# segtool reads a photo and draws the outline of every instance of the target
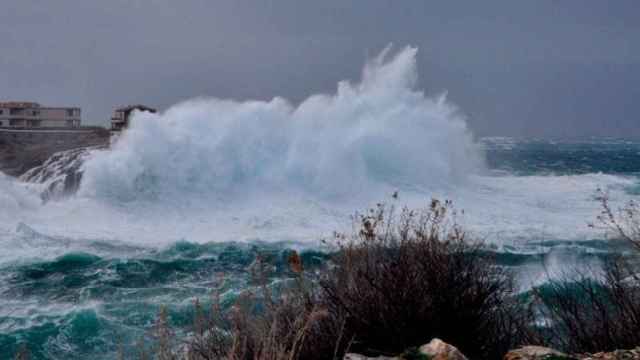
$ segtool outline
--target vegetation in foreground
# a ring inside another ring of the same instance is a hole
[[[594,225],[626,242],[630,248],[630,254],[611,255],[599,270],[595,270],[591,273],[577,272],[569,273],[561,280],[551,281],[542,288],[537,290],[537,297],[542,304],[543,317],[548,319],[547,328],[549,344],[568,352],[579,353],[591,353],[621,349],[630,349],[640,345],[640,268],[633,256],[640,252],[640,206],[634,202],[628,203],[624,208],[617,210],[612,209],[607,194],[599,190],[599,199],[602,211]]]
[[[427,342],[435,337],[446,339],[474,358],[496,358],[518,344],[535,342],[534,334],[528,325],[533,321],[528,312],[521,311],[514,295],[513,277],[506,269],[495,266],[483,250],[481,244],[470,241],[456,221],[456,213],[451,203],[434,200],[427,209],[418,210],[386,208],[382,205],[354,218],[355,230],[351,235],[337,234],[332,244],[336,251],[327,267],[315,272],[306,269],[299,255],[293,251],[289,257],[292,280],[281,286],[271,286],[267,280],[269,265],[258,258],[251,270],[256,286],[239,297],[230,311],[222,312],[218,294],[214,294],[211,309],[206,310],[196,301],[194,327],[189,339],[180,344],[174,341],[165,310],[160,312],[154,332],[155,349],[140,350],[140,358],[147,358],[150,353],[159,359],[341,359],[347,351],[375,355],[390,355]]]

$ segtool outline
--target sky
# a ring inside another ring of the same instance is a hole
[[[373,0],[145,0],[76,1],[2,0],[0,15],[0,100],[34,100],[46,105],[83,107],[83,123],[106,125],[114,107],[137,102],[164,109],[180,101],[199,96],[267,100],[279,95],[297,103],[312,94],[334,92],[338,81],[345,79],[358,80],[364,62],[389,44],[418,46],[419,87],[432,95],[446,91],[450,100],[458,105],[467,117],[469,125],[476,136],[561,137],[582,137],[591,136],[640,137],[640,0],[538,0],[534,1],[492,0],[479,1]]]

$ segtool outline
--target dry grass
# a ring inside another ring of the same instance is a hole
[[[315,330],[315,324],[323,320],[327,315],[326,311],[319,305],[312,285],[305,277],[302,263],[297,253],[291,253],[290,262],[293,279],[282,289],[273,290],[267,279],[269,266],[259,256],[252,268],[252,276],[255,287],[247,290],[238,297],[230,311],[223,311],[218,290],[214,291],[211,308],[206,311],[198,300],[194,304],[194,320],[190,338],[180,346],[171,343],[171,331],[166,318],[166,312],[161,311],[154,331],[156,347],[155,356],[160,359],[215,360],[219,359],[242,360],[274,360],[325,359],[325,355],[317,355],[316,350],[317,343],[324,341]]]

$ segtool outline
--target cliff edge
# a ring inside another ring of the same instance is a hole
[[[107,146],[109,142],[109,131],[102,128],[85,128],[77,130],[22,130],[0,129],[0,171],[8,175],[18,177],[22,175],[30,169],[41,165],[55,153],[78,148]]]

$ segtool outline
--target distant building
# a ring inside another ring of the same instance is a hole
[[[145,112],[156,113],[157,111],[156,109],[142,105],[139,104],[135,105],[130,105],[122,107],[115,109],[113,115],[111,119],[111,132],[119,132],[125,129],[129,126],[130,118],[131,115],[134,110]]]
[[[76,107],[44,107],[37,103],[33,102],[0,102],[0,127],[19,128],[27,129],[36,128],[73,128],[80,127],[81,123],[81,109]]]

